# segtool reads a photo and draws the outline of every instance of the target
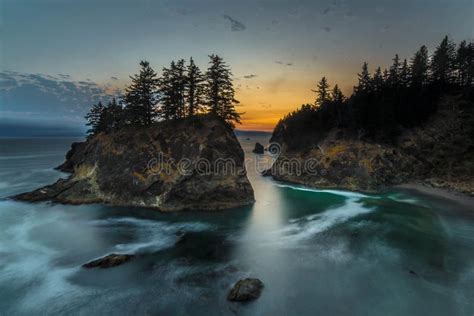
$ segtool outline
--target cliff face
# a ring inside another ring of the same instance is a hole
[[[72,173],[70,177],[35,191],[18,195],[16,199],[30,201],[50,200],[70,204],[95,203],[107,203],[124,206],[136,206],[157,208],[163,211],[177,211],[187,209],[213,210],[236,207],[253,203],[254,197],[253,190],[247,178],[244,163],[244,154],[232,130],[218,119],[210,115],[205,115],[174,122],[162,122],[149,127],[127,128],[108,134],[100,134],[83,143],[74,143],[66,156],[66,160],[58,169]]]
[[[278,180],[302,184],[315,187],[340,188],[352,190],[374,192],[393,185],[410,182],[419,182],[438,187],[446,188],[469,194],[474,195],[474,104],[450,95],[443,99],[436,114],[422,126],[404,131],[395,144],[382,144],[366,141],[356,138],[341,137],[340,131],[333,129],[318,145],[302,150],[290,150],[288,144],[281,144],[282,151],[272,168],[268,173]],[[282,135],[274,134],[271,140],[278,142]]]

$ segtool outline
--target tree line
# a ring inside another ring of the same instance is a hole
[[[172,61],[169,67],[163,67],[161,77],[156,73],[147,61],[140,61],[140,72],[130,77],[131,83],[125,90],[124,94],[117,103],[115,98],[106,105],[99,103],[93,105],[85,117],[89,128],[86,134],[90,137],[102,132],[109,132],[130,125],[146,126],[158,121],[182,119],[204,113],[212,113],[223,120],[233,128],[235,123],[240,123],[240,115],[234,107],[240,102],[236,100],[231,70],[221,57],[217,55],[210,55],[209,67],[204,74],[191,57],[187,64],[183,59]]]
[[[368,62],[364,62],[361,71],[358,75],[358,82],[349,98],[343,95],[337,84],[331,89],[325,76],[320,80],[314,90],[316,96],[315,103],[302,105],[299,109],[290,113],[280,120],[275,128],[274,135],[283,135],[287,143],[296,148],[316,143],[323,138],[328,131],[336,127],[350,136],[363,137],[378,141],[394,142],[403,129],[418,126],[428,119],[437,109],[437,101],[442,94],[457,92],[472,98],[474,94],[474,43],[463,41],[456,46],[446,35],[430,57],[427,46],[422,45],[409,61],[405,59],[401,60],[398,54],[393,58],[393,64],[387,69],[377,68],[370,74]]]

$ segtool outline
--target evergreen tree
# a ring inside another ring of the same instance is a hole
[[[158,83],[161,105],[160,113],[161,117],[167,120],[184,118],[186,114],[185,107],[185,97],[186,83],[187,79],[185,73],[185,69],[184,60],[181,59],[176,62],[172,61],[169,68],[163,68],[162,75],[159,80]]]
[[[397,53],[393,59],[393,63],[389,70],[389,81],[390,85],[394,86],[398,86],[400,83],[400,62],[398,54]]]
[[[86,115],[85,118],[87,121],[86,125],[90,127],[89,128],[86,133],[87,133],[87,138],[91,138],[97,134],[106,130],[106,128],[104,120],[104,110],[105,108],[101,102],[97,103],[99,104],[94,104]]]
[[[342,104],[344,100],[344,96],[342,92],[339,88],[337,84],[333,88],[331,96],[331,101],[335,103]]]
[[[316,90],[311,90],[317,94],[317,96],[315,102],[315,106],[318,107],[324,105],[330,98],[329,85],[327,81],[326,77],[322,77],[320,81],[319,81],[317,85]]]
[[[379,93],[382,89],[384,84],[384,78],[381,69],[381,67],[378,67],[375,72],[373,76],[372,82],[374,90]]]
[[[205,102],[210,112],[224,119],[230,126],[234,127],[234,123],[240,123],[240,117],[241,113],[238,113],[235,108],[235,105],[239,103],[234,97],[235,93],[232,80],[232,73],[227,65],[219,55],[210,55],[210,66],[205,75]]]
[[[400,84],[404,87],[408,87],[410,83],[410,70],[406,59],[404,59],[400,71]]]
[[[106,129],[107,131],[111,131],[120,129],[123,125],[123,121],[124,117],[123,109],[121,105],[117,103],[115,98],[113,98],[111,102],[110,101],[104,111],[106,123],[107,128]]]
[[[126,117],[128,122],[132,124],[147,125],[151,124],[157,116],[157,111],[156,107],[157,101],[157,75],[153,69],[152,69],[147,61],[140,61],[140,70],[139,74],[131,76],[132,83],[126,90],[123,100],[126,105],[127,114]]]
[[[203,97],[204,89],[203,83],[204,81],[204,77],[201,72],[198,66],[193,62],[195,61],[191,58],[188,66],[187,66],[186,91],[187,115],[191,116],[199,112],[202,108]]]
[[[359,93],[364,92],[370,92],[372,89],[372,83],[370,74],[368,68],[368,63],[364,61],[362,68],[362,70],[360,74],[358,74],[358,85],[355,90]]]
[[[454,76],[455,52],[455,44],[451,42],[447,36],[445,36],[441,43],[436,49],[433,55],[430,66],[433,80],[438,83],[443,84],[451,83]]]
[[[428,50],[424,44],[415,54],[411,61],[411,79],[412,85],[419,87],[425,85],[428,81],[428,75],[429,63]]]

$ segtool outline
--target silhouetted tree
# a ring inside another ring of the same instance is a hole
[[[369,63],[365,62],[363,64],[361,73],[358,74],[358,84],[356,88],[356,93],[360,93],[364,92],[366,93],[370,91],[371,91],[372,87],[371,77],[368,68],[368,64]]]
[[[381,69],[381,67],[378,67],[375,72],[373,76],[372,83],[373,87],[376,92],[380,92],[382,90],[384,83],[384,78]]]
[[[327,102],[330,98],[329,87],[329,85],[326,78],[322,77],[320,81],[318,83],[315,90],[311,90],[317,94],[315,102],[315,106],[321,106]]]
[[[467,44],[467,41],[462,41],[459,45],[457,50],[456,57],[456,61],[457,83],[464,87],[473,85],[474,71],[474,43]]]
[[[194,61],[191,57],[188,67],[187,65],[186,88],[186,92],[187,112],[190,117],[202,110],[203,105],[204,89],[204,77],[201,72],[198,66],[194,62]]]
[[[163,68],[162,75],[159,80],[158,84],[160,95],[161,106],[160,111],[160,116],[165,119],[179,119],[185,117],[186,113],[185,108],[185,94],[187,79],[185,73],[185,69],[184,60],[181,59],[176,62],[172,61],[169,68]]]
[[[393,61],[392,65],[389,70],[389,83],[391,86],[398,87],[396,86],[400,85],[400,61],[399,56],[397,53],[393,59]]]
[[[337,84],[336,84],[333,89],[331,95],[331,101],[334,102],[339,103],[337,104],[342,104],[344,100],[344,96],[342,92],[338,86]]]
[[[210,55],[210,66],[205,75],[205,102],[210,112],[224,119],[230,126],[234,127],[234,123],[240,123],[240,115],[243,113],[238,113],[235,108],[235,105],[239,103],[234,97],[235,93],[232,80],[232,73],[227,65],[219,55]]]
[[[445,36],[441,43],[436,49],[432,57],[431,64],[430,66],[433,80],[438,83],[443,84],[451,83],[453,79],[454,75],[455,55],[455,44],[449,40],[448,36]]]
[[[415,54],[411,61],[411,81],[412,85],[419,87],[425,85],[428,81],[429,58],[428,54],[428,50],[424,44]]]
[[[140,70],[139,74],[131,76],[132,83],[126,90],[123,100],[126,105],[126,118],[128,122],[132,124],[147,125],[151,124],[157,116],[157,112],[156,105],[158,100],[157,97],[157,75],[153,69],[152,69],[147,61],[140,61]]]
[[[400,84],[404,87],[408,87],[410,84],[410,70],[406,59],[405,58],[400,69],[400,75],[399,73],[400,80]]]
[[[95,135],[106,130],[106,128],[104,120],[104,110],[105,108],[101,102],[98,103],[93,105],[89,111],[86,115],[85,118],[87,121],[86,125],[90,127],[89,128],[86,133],[87,133],[87,138],[90,138]]]

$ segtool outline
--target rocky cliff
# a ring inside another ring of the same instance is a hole
[[[163,211],[176,211],[188,209],[213,210],[231,208],[250,204],[254,202],[254,193],[246,175],[244,163],[244,154],[231,128],[210,114],[173,122],[164,122],[155,124],[149,127],[128,127],[109,134],[101,133],[83,143],[74,143],[66,156],[66,160],[58,169],[71,173],[70,177],[34,191],[16,196],[17,200],[36,201],[48,200],[70,204],[95,203],[107,203],[123,206],[135,206],[156,208]]]
[[[281,152],[270,171],[265,172],[278,180],[301,184],[314,187],[339,188],[360,191],[375,192],[390,186],[410,182],[417,182],[474,195],[474,103],[459,98],[459,96],[445,96],[442,101],[436,114],[420,127],[404,130],[395,144],[387,144],[372,142],[360,137],[347,137],[339,130],[333,130],[319,143],[307,148],[296,150],[292,149],[285,142],[281,143]],[[284,137],[274,132],[271,142],[281,142]]]

